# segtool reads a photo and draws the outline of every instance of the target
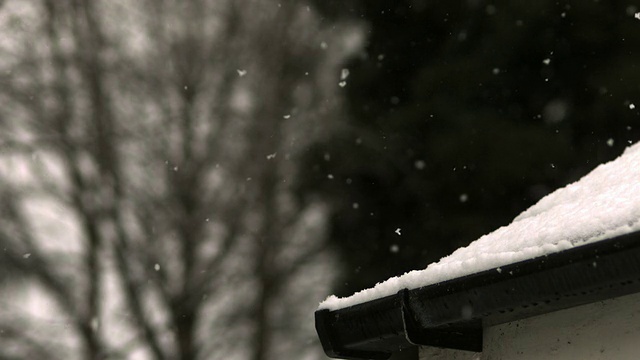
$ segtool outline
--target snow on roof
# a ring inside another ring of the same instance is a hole
[[[437,262],[431,264],[424,270],[412,271],[398,277],[393,277],[371,288],[342,299],[332,295],[319,305],[319,309],[336,310],[397,293],[401,289],[414,289],[490,269],[514,263],[640,230],[640,142],[626,149],[620,157],[608,163],[601,165],[579,180],[548,195],[515,218],[512,223],[483,236],[466,247],[460,248]]]

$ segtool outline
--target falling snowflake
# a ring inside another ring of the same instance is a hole
[[[347,81],[341,81],[337,84],[341,87],[345,87],[347,83],[345,82]]]
[[[607,140],[607,144],[610,148],[611,147],[614,145],[614,139],[611,138]]]
[[[246,75],[247,73],[247,71],[245,70],[238,69],[237,72],[240,77],[242,77]]]
[[[543,64],[548,65],[550,64],[551,60],[548,58],[547,58],[543,60]]]
[[[346,80],[350,73],[348,69],[344,68],[341,71],[340,80]]]
[[[399,246],[396,244],[394,244],[390,246],[390,249],[389,247],[390,252],[394,253],[398,253],[399,251]]]
[[[160,270],[160,266],[157,262],[154,266],[154,270],[157,271],[159,271]]]
[[[277,153],[272,153],[274,154],[270,154],[266,156],[267,160],[271,160],[275,158]]]
[[[395,231],[396,234],[400,236],[401,234],[401,229],[399,228],[398,227]]]

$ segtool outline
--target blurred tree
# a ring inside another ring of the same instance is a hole
[[[304,355],[318,359],[320,350],[312,330],[311,314],[334,272],[324,238],[325,202],[317,197],[295,198],[292,191],[298,175],[297,161],[301,150],[327,133],[339,116],[338,65],[358,47],[359,29],[346,23],[320,24],[313,9],[300,2],[259,0],[130,1],[44,0],[7,2],[0,13],[0,25],[7,36],[0,45],[0,101],[0,161],[3,216],[0,221],[0,244],[4,249],[2,265],[24,274],[15,291],[1,294],[8,310],[0,315],[0,357],[15,358],[101,359],[105,358],[206,359],[238,357],[257,360]]]
[[[347,66],[351,74],[346,89],[351,116],[349,131],[337,133],[330,141],[318,145],[308,153],[307,182],[302,192],[314,189],[334,201],[331,238],[342,257],[346,270],[335,291],[345,296],[408,270],[419,269],[501,225],[506,225],[512,218],[552,190],[574,180],[617,154],[630,142],[640,138],[637,107],[639,31],[640,22],[633,15],[640,9],[624,2],[538,1],[497,1],[355,0],[317,2],[327,18],[355,17],[370,22],[366,49]],[[323,177],[329,171],[340,181],[329,184]]]

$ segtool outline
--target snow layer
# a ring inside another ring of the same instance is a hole
[[[320,304],[319,309],[335,310],[397,293],[402,288],[412,289],[495,268],[500,271],[499,267],[532,258],[640,230],[640,142],[628,148],[617,160],[601,165],[578,181],[548,195],[514,219],[512,223],[484,236],[421,270],[409,272],[399,277],[393,277],[371,288],[356,293],[350,297],[340,298],[332,295]]]

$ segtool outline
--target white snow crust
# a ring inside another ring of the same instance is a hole
[[[515,218],[512,223],[484,236],[421,270],[412,271],[398,277],[393,277],[370,288],[344,298],[330,296],[319,305],[319,309],[336,310],[397,293],[401,289],[414,289],[490,269],[501,271],[499,267],[640,230],[640,142],[627,148],[621,156],[610,162],[599,166],[578,181],[551,193]]]

